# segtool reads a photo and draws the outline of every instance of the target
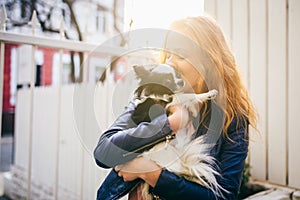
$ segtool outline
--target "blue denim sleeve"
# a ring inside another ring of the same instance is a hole
[[[207,200],[216,199],[214,195],[211,191],[204,187],[196,183],[192,182],[191,182],[183,178],[178,176],[173,173],[166,170],[163,170],[160,175],[155,187],[152,190],[153,193],[167,200],[176,199],[180,199],[199,200],[199,199],[203,200]]]
[[[137,125],[132,121],[131,117],[133,112],[135,108],[135,102],[130,102],[124,112],[118,117],[110,128],[101,135],[97,145],[94,151],[94,157],[98,166],[105,168],[109,168],[121,164],[125,163],[131,160],[142,152],[133,153],[128,156],[123,156],[127,153],[137,149],[138,148],[144,146],[168,135],[171,134],[171,130],[169,122],[166,114],[164,110],[162,110],[162,113],[156,117],[150,122],[143,122]]]
[[[247,127],[244,126],[236,127],[236,122],[233,122],[231,126],[228,130],[230,131],[229,136],[231,140],[221,137],[215,148],[216,152],[215,156],[219,164],[219,171],[222,176],[218,177],[218,181],[221,186],[228,192],[222,191],[223,197],[216,197],[212,191],[198,184],[189,181],[183,178],[178,176],[173,173],[166,170],[163,170],[152,192],[165,199],[196,199],[206,200],[221,199],[227,199],[225,200],[237,199],[237,197],[241,181],[243,171],[248,151],[248,137],[245,131],[247,131]]]

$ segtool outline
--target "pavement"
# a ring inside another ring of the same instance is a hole
[[[4,133],[1,139],[1,144],[0,167],[0,200],[10,200],[10,198],[9,198],[3,194],[4,192],[3,177],[3,173],[8,172],[10,169],[10,167],[13,162],[14,142],[13,144],[14,139],[13,138],[13,134],[8,133]]]
[[[0,196],[0,200],[12,200],[10,198],[4,195],[5,196]]]
[[[6,133],[1,139],[1,153],[0,172],[6,172],[10,170],[10,167],[13,162],[13,136],[11,135],[7,135]]]

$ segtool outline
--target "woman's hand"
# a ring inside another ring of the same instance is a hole
[[[189,121],[189,112],[184,106],[178,105],[172,105],[174,106],[170,106],[168,109],[170,113],[169,117],[168,118],[171,128],[175,134],[180,129],[186,126]]]
[[[138,178],[142,179],[146,182],[153,187],[154,187],[159,177],[162,170],[163,169],[154,162],[154,161],[147,159],[143,157],[138,157],[131,161],[130,161],[123,165],[119,165],[114,168],[118,175],[123,178],[124,181],[132,181]]]

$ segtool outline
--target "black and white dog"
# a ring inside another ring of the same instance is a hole
[[[198,103],[202,103],[208,100],[212,100],[216,97],[218,93],[216,90],[212,90],[206,93],[199,94],[189,93],[183,93],[183,89],[185,85],[185,83],[178,72],[172,67],[166,64],[161,64],[153,67],[154,68],[147,69],[143,66],[133,66],[136,76],[139,81],[139,85],[135,92],[136,97],[141,100],[138,104],[136,109],[133,115],[133,120],[138,124],[143,121],[150,122],[149,110],[152,105],[158,104],[167,109],[170,105],[180,104],[185,106],[191,113],[195,118],[198,113],[197,108]]]
[[[165,111],[168,115],[168,106],[173,105],[180,104],[186,107],[191,112],[191,118],[198,116],[198,104],[215,98],[218,92],[214,90],[201,94],[188,94],[181,92],[186,84],[172,66],[161,64],[148,69],[143,66],[134,66],[133,68],[137,78],[139,81],[139,85],[135,92],[136,97],[138,100],[136,104],[136,108],[131,118],[137,125],[142,122],[149,122],[161,113],[161,109],[165,109]],[[170,138],[158,143],[149,150],[145,151],[140,155],[152,160],[162,167],[180,176],[209,188],[216,194],[220,194],[221,188],[216,179],[218,173],[214,167],[214,159],[209,155],[209,151],[201,136],[192,140],[192,135],[195,131],[192,123],[192,119],[189,119],[183,128],[177,131],[175,139],[170,140]],[[112,170],[98,191],[98,195],[106,193],[113,188],[106,186],[116,179],[118,179],[118,187],[122,189],[115,190],[115,193],[119,192],[118,197],[120,197],[131,190],[137,183],[136,181],[131,183],[125,182]],[[149,192],[149,185],[143,182],[143,198],[147,200],[154,199]],[[106,199],[105,197],[101,198],[96,197],[100,200]],[[114,191],[110,191],[111,196]],[[124,192],[121,196],[120,192]]]

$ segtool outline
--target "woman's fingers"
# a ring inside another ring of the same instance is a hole
[[[124,165],[118,165],[117,166],[116,165],[114,169],[117,173],[118,172],[122,169]]]

